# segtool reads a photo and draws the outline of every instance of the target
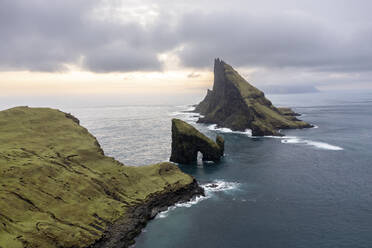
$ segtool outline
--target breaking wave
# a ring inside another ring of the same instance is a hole
[[[227,133],[242,134],[246,135],[250,137],[252,136],[252,130],[248,129],[247,129],[244,131],[234,131],[228,128],[222,127],[221,128],[217,127],[217,124],[211,124],[213,125],[209,125],[208,128],[210,130],[219,132],[223,133]]]
[[[343,148],[339,146],[332,145],[324,142],[315,141],[304,139],[294,136],[264,136],[264,138],[274,138],[281,139],[281,143],[286,144],[300,144],[314,147],[318,149],[337,151],[343,150]],[[210,130],[222,133],[227,133],[240,134],[245,135],[252,138],[259,138],[261,137],[252,136],[252,129],[247,129],[244,131],[234,131],[229,128],[223,127],[217,127],[217,124],[212,124],[208,126],[209,131]],[[182,119],[189,122],[196,122],[199,118],[204,116],[197,113],[187,111],[192,111],[196,108],[188,105],[186,111],[180,112],[173,112],[172,115],[175,116],[182,116]],[[313,128],[319,128],[315,124]]]
[[[265,136],[261,137],[257,136],[252,136],[252,131],[248,128],[245,132],[237,131],[232,131],[231,129],[227,128],[218,128],[216,124],[208,125],[208,129],[211,130],[218,132],[227,133],[243,134],[249,136],[247,137],[256,138],[268,138],[281,139],[281,143],[288,144],[301,144],[311,146],[320,149],[338,151],[343,150],[343,148],[338,146],[332,145],[327,143],[303,139],[295,136]],[[318,128],[316,125],[314,128]]]
[[[314,141],[298,138],[296,137],[288,138],[284,136],[283,139],[282,141],[281,139],[281,143],[288,144],[302,144],[312,146],[317,148],[320,149],[330,150],[337,151],[343,150],[343,148],[338,146],[332,145],[327,143]]]
[[[234,182],[226,182],[222,180],[214,180],[213,182],[201,185],[205,191],[206,192],[206,196],[211,193],[214,192],[227,191],[239,189],[240,183]]]
[[[215,192],[219,192],[230,191],[238,189],[240,184],[236,182],[228,182],[221,180],[214,180],[213,182],[200,185],[204,190],[205,192],[205,196],[198,196],[194,198],[187,202],[181,203],[177,203],[173,206],[170,207],[166,210],[159,213],[156,217],[157,218],[163,218],[167,217],[172,210],[183,207],[189,208],[195,205],[204,200],[211,198]]]
[[[203,117],[203,116],[197,113],[183,112],[174,112],[170,114],[170,116],[174,116],[179,118],[187,122],[196,123],[198,119]]]
[[[185,207],[187,208],[192,207],[192,206],[197,204],[201,201],[210,198],[207,196],[198,196],[194,198],[187,202],[181,203],[177,203],[173,206],[168,207],[168,209],[159,213],[156,217],[157,218],[164,218],[168,216],[171,211],[177,208],[181,207]]]
[[[191,105],[180,105],[175,107],[180,108],[185,110],[182,111],[190,111],[188,112],[193,111],[195,110],[195,106]]]

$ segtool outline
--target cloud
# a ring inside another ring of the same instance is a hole
[[[159,71],[164,70],[165,62],[159,59],[159,55],[174,51],[182,66],[194,69],[210,68],[215,57],[220,57],[238,68],[258,68],[272,75],[265,78],[284,78],[291,74],[305,72],[307,80],[303,83],[309,84],[311,80],[321,81],[319,75],[324,76],[323,81],[330,78],[330,74],[343,73],[350,75],[359,74],[354,79],[366,81],[372,69],[372,17],[370,13],[372,2],[365,0],[348,1],[344,0],[329,0],[325,2],[284,0],[242,1],[237,0],[229,1],[216,0],[212,6],[207,0],[191,1],[177,1],[165,0],[157,1],[143,0],[131,1],[70,0],[62,1],[38,0],[19,1],[0,0],[0,34],[2,38],[0,45],[0,70],[64,71],[67,64],[74,64],[95,72]],[[189,74],[190,79],[198,74]]]
[[[189,78],[197,78],[201,76],[200,74],[193,72],[189,74],[186,76]]]
[[[312,68],[317,70],[334,71],[357,71],[372,70],[372,47],[368,45],[371,41],[372,27],[367,26],[355,30],[342,32],[337,28],[311,16],[297,13],[275,14],[268,16],[256,16],[249,13],[232,13],[221,12],[202,15],[195,13],[184,15],[180,29],[180,33],[183,37],[185,48],[178,54],[186,66],[195,67],[202,67],[209,66],[213,58],[217,56],[221,57],[237,66],[289,67],[295,67]]]
[[[0,51],[2,55],[0,61],[0,69],[5,70],[57,71],[65,69],[66,64],[80,64],[86,69],[98,72],[145,70],[160,70],[162,66],[157,57],[160,52],[166,51],[171,44],[164,42],[164,32],[161,28],[161,21],[147,28],[133,20],[126,22],[115,21],[108,19],[98,18],[96,9],[101,6],[101,1],[93,0],[78,0],[56,1],[43,0],[13,1],[1,0],[0,5],[0,26],[2,41],[0,45]]]

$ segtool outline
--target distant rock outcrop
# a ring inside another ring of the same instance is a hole
[[[236,131],[244,131],[251,128],[253,136],[274,135],[281,135],[278,131],[278,129],[308,128],[313,126],[296,118],[297,114],[288,108],[277,108],[265,97],[264,93],[250,84],[242,77],[229,65],[219,59],[215,59],[214,68],[214,81],[213,90],[208,90],[206,96],[203,101],[196,106],[195,111],[205,116],[198,120],[199,123],[214,123],[221,127],[227,127]]]
[[[224,149],[224,140],[221,136],[217,136],[216,142],[207,137],[195,128],[189,124],[181,120],[177,119],[172,119],[172,152],[171,156],[170,161],[185,164],[195,163],[197,160],[197,155],[200,150],[203,156],[203,161],[211,161],[218,162],[223,155]]]

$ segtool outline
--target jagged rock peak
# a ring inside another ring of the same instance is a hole
[[[200,132],[195,128],[189,124],[179,119],[172,119],[172,151],[170,161],[178,163],[187,164],[195,163],[197,160],[197,156],[198,152],[201,152],[203,156],[203,161],[211,161],[218,162],[223,155],[224,149],[224,139],[218,135],[215,142]]]
[[[287,108],[283,109],[277,108],[265,97],[264,93],[249,83],[235,70],[221,59],[217,58],[214,62],[214,82],[212,91],[208,89],[206,97],[196,106],[195,111],[205,116],[197,121],[203,123],[214,123],[222,127],[227,127],[239,131],[244,131],[251,128],[253,135],[259,136],[268,135],[281,135],[277,129],[301,128],[312,127],[312,125],[297,119],[294,114],[288,114],[294,111]]]

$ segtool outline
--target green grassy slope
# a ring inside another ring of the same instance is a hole
[[[259,126],[268,126],[268,129],[282,128],[286,127],[291,128],[299,128],[309,125],[304,122],[290,116],[284,115],[289,112],[294,113],[290,108],[282,108],[284,112],[272,105],[271,101],[266,98],[263,92],[247,82],[244,78],[240,76],[238,72],[234,70],[231,66],[225,63],[224,66],[225,72],[227,79],[237,87],[241,96],[244,100],[248,107],[254,108],[257,113],[261,116],[265,116],[265,118],[256,118],[255,120]]]
[[[216,142],[215,142],[199,131],[191,125],[179,119],[174,118],[173,120],[172,118],[172,123],[174,123],[174,125],[178,132],[179,133],[186,136],[195,137],[202,140],[210,146],[217,150],[220,149]]]
[[[125,166],[114,159],[104,155],[96,139],[84,128],[60,111],[46,108],[38,108],[18,107],[0,112],[0,248],[37,247],[84,247],[92,243],[101,236],[107,225],[124,216],[128,207],[142,202],[151,194],[178,189],[192,183],[192,177],[183,173],[175,165],[168,163],[162,163],[149,166],[137,167]]]

